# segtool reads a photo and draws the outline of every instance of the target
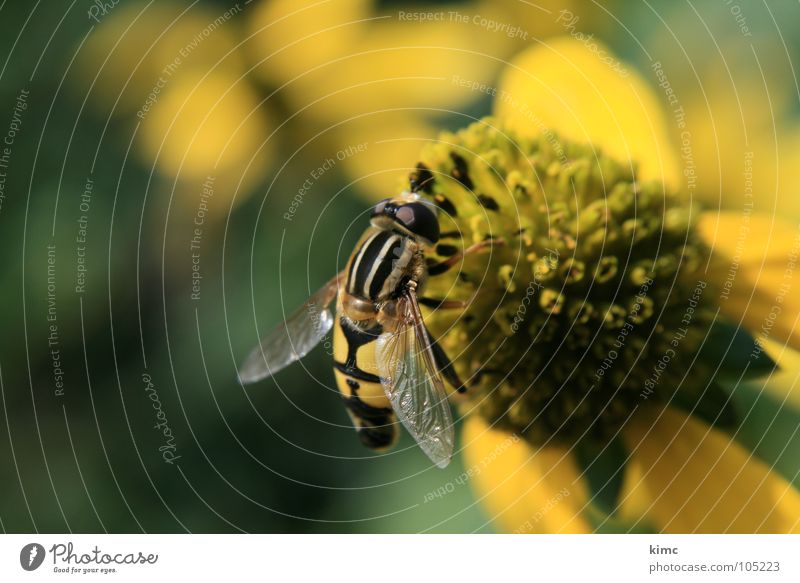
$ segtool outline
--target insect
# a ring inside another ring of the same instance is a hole
[[[446,354],[431,337],[424,323],[420,305],[437,308],[466,308],[468,302],[427,298],[420,296],[427,278],[443,273],[458,263],[464,255],[492,244],[490,240],[475,244],[441,262],[428,265],[424,254],[441,239],[436,208],[412,191],[380,202],[372,209],[370,225],[356,246],[344,270],[329,281],[262,341],[250,354],[238,374],[243,384],[252,383],[270,376],[303,357],[333,329],[334,374],[346,408],[363,444],[372,449],[381,451],[389,448],[397,441],[397,417],[433,462],[442,469],[449,463],[454,447],[453,421],[443,377],[460,393],[466,390]],[[335,319],[329,307],[335,299],[337,304]]]

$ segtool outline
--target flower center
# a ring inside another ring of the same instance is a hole
[[[694,232],[689,205],[660,184],[635,182],[635,168],[616,162],[588,146],[565,142],[547,131],[534,140],[508,134],[496,120],[487,118],[455,134],[445,134],[425,149],[412,179],[439,207],[443,237],[436,248],[439,260],[488,237],[499,242],[488,250],[465,257],[459,268],[429,279],[423,295],[436,298],[465,299],[476,296],[464,312],[436,311],[426,319],[433,333],[454,360],[455,368],[475,389],[473,412],[538,444],[574,441],[583,437],[608,439],[640,408],[675,399],[677,386],[682,391],[701,390],[712,373],[693,361],[713,319],[713,296],[701,274],[707,252]]]

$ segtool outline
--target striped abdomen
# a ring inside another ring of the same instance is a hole
[[[394,231],[370,229],[353,255],[348,272],[346,289],[349,294],[373,301],[380,301],[390,298],[405,277],[416,252],[416,245],[409,237]]]
[[[396,419],[390,402],[386,396],[378,375],[375,350],[375,342],[383,330],[377,322],[372,328],[365,330],[356,329],[349,324],[346,318],[339,316],[334,325],[334,370],[338,387],[344,399],[344,403],[363,444],[371,449],[382,450],[392,446],[397,437]]]

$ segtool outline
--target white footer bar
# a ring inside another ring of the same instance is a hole
[[[800,581],[800,536],[756,535],[590,535],[584,536],[480,535],[97,535],[0,535],[0,581],[176,581],[176,577],[224,578],[226,582],[255,579],[264,581],[309,580],[316,578],[327,583],[347,582],[368,579],[377,583],[440,581],[559,581],[585,577],[600,581]]]

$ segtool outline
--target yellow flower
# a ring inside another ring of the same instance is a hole
[[[269,83],[281,82],[282,93],[291,104],[292,110],[319,122],[340,122],[355,114],[390,108],[450,108],[467,104],[480,98],[480,93],[466,91],[452,80],[454,72],[469,70],[475,79],[486,80],[502,63],[496,58],[507,54],[511,45],[508,37],[477,25],[451,18],[451,11],[424,7],[379,13],[373,10],[373,3],[362,0],[342,0],[326,2],[280,0],[262,3],[251,23],[252,40],[247,46],[262,78]],[[469,19],[474,13],[463,12]]]
[[[196,7],[190,10],[171,1],[148,5],[141,3],[124,3],[116,7],[96,28],[88,38],[85,49],[80,52],[82,81],[80,89],[85,90],[94,82],[94,89],[102,98],[97,104],[115,108],[114,113],[134,114],[141,109],[160,77],[171,77],[183,70],[205,70],[225,59],[225,68],[241,69],[242,60],[233,50],[236,44],[234,31],[224,26],[215,27],[212,34],[203,33],[220,15],[205,8]]]
[[[208,222],[227,216],[233,199],[240,201],[267,177],[275,150],[275,138],[268,139],[277,125],[274,114],[248,76],[237,40],[244,4],[217,11],[199,5],[187,7],[173,2],[163,2],[156,4],[126,3],[104,18],[87,42],[87,50],[82,52],[84,77],[79,90],[89,91],[104,115],[125,115],[138,126],[134,151],[143,164],[156,167],[166,179],[177,203],[189,212],[180,215],[192,219],[200,205]]]
[[[339,167],[367,199],[379,201],[395,189],[397,173],[420,147],[420,142],[432,139],[441,123],[458,112],[473,109],[491,98],[486,91],[496,85],[496,77],[509,56],[532,41],[565,30],[565,21],[559,19],[561,9],[577,16],[584,27],[597,19],[598,13],[574,2],[544,0],[533,9],[524,2],[487,0],[401,6],[391,9],[367,0],[333,0],[325,3],[314,0],[274,0],[259,3],[248,22],[248,35],[243,48],[253,64],[257,76],[285,102],[292,133],[304,147],[309,142],[320,158],[330,157],[345,147],[366,143],[368,147],[356,156],[348,156]]]
[[[495,103],[495,113],[508,121],[510,127],[526,135],[540,132],[542,127],[550,128],[566,138],[596,145],[619,160],[639,162],[639,180],[658,179],[667,181],[672,188],[676,187],[677,164],[667,137],[667,123],[660,109],[658,100],[630,67],[615,59],[612,53],[597,41],[592,41],[592,46],[599,47],[597,51],[570,38],[557,38],[536,50],[528,50],[519,55],[506,70],[501,81],[501,94]],[[591,117],[585,115],[591,102]],[[647,156],[641,156],[641,152],[648,152]]]
[[[797,93],[793,75],[786,73],[790,67],[783,39],[768,29],[756,26],[749,33],[745,43],[738,27],[720,27],[711,38],[707,35],[706,22],[728,16],[729,7],[722,3],[708,3],[699,9],[700,17],[693,20],[675,12],[664,16],[667,21],[680,18],[681,32],[678,40],[670,26],[662,27],[649,40],[648,50],[668,75],[671,86],[685,113],[692,140],[696,165],[704,170],[697,175],[697,195],[708,204],[734,210],[742,209],[745,189],[756,193],[755,211],[800,218],[800,201],[793,187],[800,179],[800,120],[792,108]],[[672,123],[670,130],[675,139],[680,140],[680,132]],[[776,11],[774,18],[780,22],[782,15]]]
[[[138,153],[147,161],[155,162],[163,173],[195,188],[193,195],[195,201],[199,200],[200,185],[211,176],[215,184],[214,201],[210,208],[214,217],[225,217],[230,207],[230,199],[239,191],[246,192],[264,178],[274,146],[265,139],[266,130],[275,124],[260,106],[258,96],[244,79],[216,70],[204,73],[186,73],[171,81],[163,95],[141,123]]]
[[[462,236],[436,248],[441,255],[488,237],[505,241],[488,252],[464,258],[459,273],[430,279],[426,293],[432,296],[468,297],[477,289],[476,299],[458,320],[437,311],[428,318],[431,328],[476,390],[464,429],[464,456],[479,497],[502,530],[513,532],[590,532],[595,530],[681,532],[800,532],[800,494],[790,481],[750,451],[737,437],[745,417],[732,403],[731,393],[742,390],[741,379],[787,403],[797,402],[790,350],[800,349],[799,304],[794,272],[800,255],[800,233],[776,219],[702,211],[690,195],[693,176],[665,136],[669,125],[659,101],[633,69],[597,43],[559,40],[525,51],[507,67],[496,103],[497,119],[485,119],[456,134],[447,133],[425,148],[416,174],[432,172],[433,179],[424,190],[445,212],[443,231],[458,230]],[[764,348],[785,367],[778,372]]]

